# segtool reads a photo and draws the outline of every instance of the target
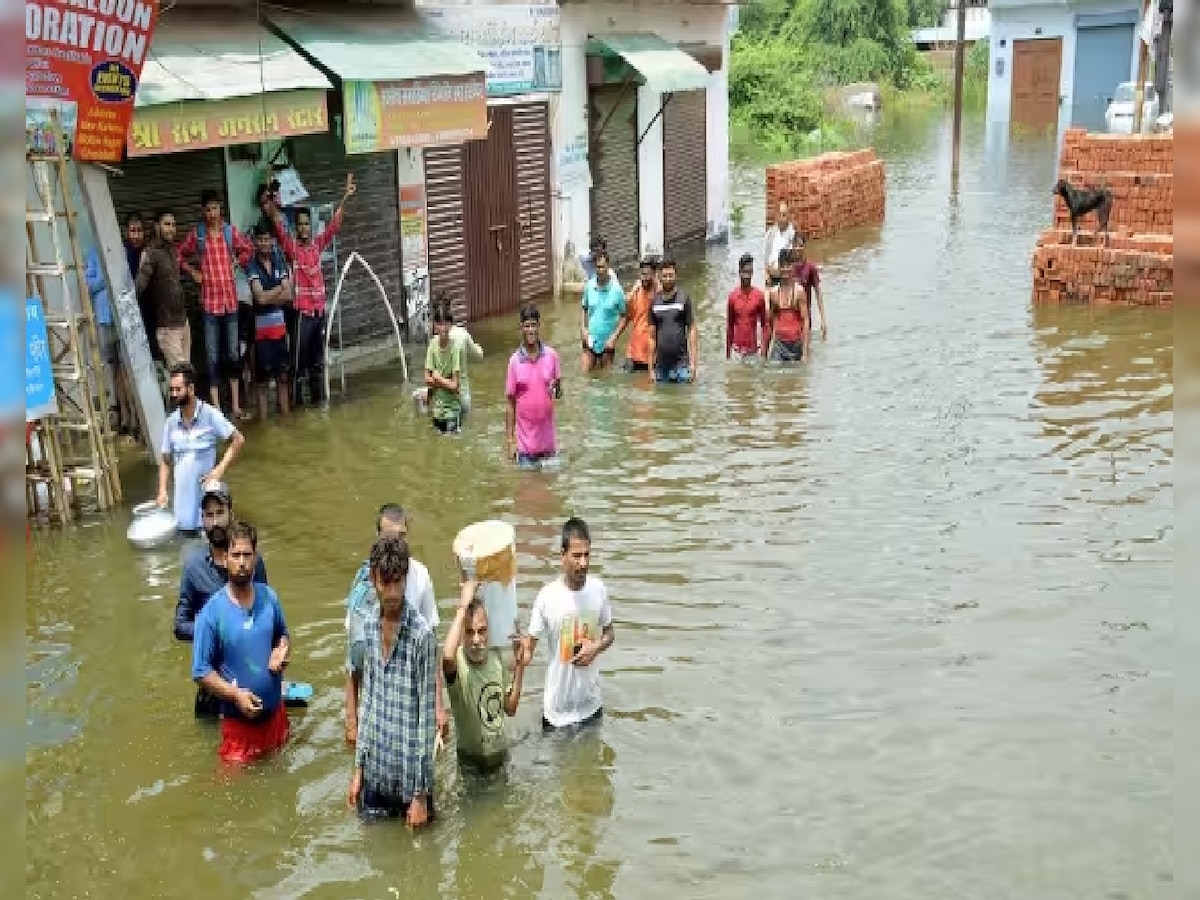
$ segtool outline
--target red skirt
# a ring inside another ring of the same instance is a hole
[[[258,722],[225,717],[221,721],[221,740],[219,755],[223,761],[237,764],[250,763],[281,748],[289,738],[290,726],[284,703],[280,702],[274,711]]]

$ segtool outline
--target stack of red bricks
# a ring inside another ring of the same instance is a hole
[[[767,225],[772,224],[780,200],[788,203],[793,225],[807,239],[819,239],[851,227],[882,222],[885,211],[885,174],[883,162],[877,158],[874,150],[828,153],[814,158],[775,164],[767,168]]]
[[[1106,135],[1072,129],[1066,133],[1060,161],[1060,176],[1077,188],[1108,188],[1114,196],[1109,222],[1110,238],[1105,245],[1094,213],[1088,213],[1079,221],[1079,245],[1071,246],[1070,215],[1061,197],[1054,198],[1054,226],[1040,237],[1033,258],[1034,302],[1090,303],[1100,305],[1144,305],[1168,307],[1173,306],[1173,229],[1174,207],[1173,174],[1173,135]]]

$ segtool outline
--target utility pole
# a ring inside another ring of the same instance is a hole
[[[965,65],[966,0],[955,0],[957,9],[957,34],[954,61],[953,127],[952,134],[952,183],[956,188],[959,180],[960,162],[962,117]]]
[[[1139,50],[1137,78],[1135,85],[1134,110],[1132,133],[1136,135],[1142,133],[1145,101],[1145,84],[1148,72],[1149,58],[1149,44],[1142,38],[1155,0],[1147,0],[1142,9],[1142,16],[1139,26],[1137,38]]]
[[[1154,71],[1154,82],[1162,113],[1173,111],[1173,96],[1168,100],[1168,95],[1172,93],[1170,85],[1171,49],[1173,18],[1173,0],[1159,0],[1159,10],[1161,17],[1161,28],[1156,49]]]

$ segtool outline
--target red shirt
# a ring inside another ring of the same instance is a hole
[[[235,254],[239,263],[244,269],[256,252],[254,246],[237,228],[231,228],[233,248],[227,247],[224,237],[224,221],[217,228],[206,228],[203,253],[199,260],[202,279],[200,286],[200,301],[205,312],[216,315],[237,313],[239,303],[233,265]],[[198,231],[194,229],[176,251],[180,264],[199,253]]]
[[[819,270],[811,261],[806,260],[802,263],[794,264],[794,279],[797,284],[804,288],[808,305],[811,307],[813,290],[819,286],[820,282]]]
[[[769,327],[766,314],[765,298],[763,292],[756,287],[751,287],[748,291],[739,286],[728,294],[727,313],[726,354],[729,359],[731,349],[735,348],[740,352],[750,354],[759,352],[759,326],[764,340],[766,340]]]
[[[276,228],[276,237],[285,254],[294,264],[294,305],[297,312],[307,316],[317,316],[325,313],[326,301],[326,290],[321,265],[321,255],[332,240],[342,224],[343,214],[339,207],[329,226],[320,234],[303,245],[281,228]]]
[[[790,298],[779,296],[783,291],[782,287],[776,289],[775,303],[776,307],[774,334],[777,339],[789,343],[793,343],[801,341],[804,335],[804,323],[801,304],[803,297],[799,289],[799,285],[792,283],[790,287],[791,294]]]

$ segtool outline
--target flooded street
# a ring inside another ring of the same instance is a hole
[[[293,716],[293,740],[279,759],[231,778],[218,771],[215,728],[193,720],[189,649],[171,636],[181,552],[134,553],[124,539],[128,515],[34,538],[28,564],[27,897],[164,898],[733,898],[1149,900],[1171,896],[1172,315],[1159,310],[1030,309],[1030,256],[1037,232],[1050,222],[1055,147],[1014,143],[1006,160],[985,159],[981,122],[967,126],[960,194],[949,196],[949,120],[916,117],[887,129],[876,144],[889,169],[887,224],[812,245],[824,281],[831,335],[806,369],[785,371],[724,363],[724,302],[741,252],[762,256],[762,170],[743,171],[736,190],[747,232],[680,267],[681,283],[700,301],[701,369],[696,389],[654,389],[640,378],[579,375],[577,304],[545,305],[543,336],[564,355],[563,470],[550,474],[516,472],[504,459],[503,367],[518,338],[515,317],[472,327],[488,358],[470,368],[475,407],[462,438],[436,438],[394,370],[351,378],[348,403],[247,429],[247,449],[229,475],[239,514],[259,526],[266,563],[293,630],[292,676],[315,685],[314,703]],[[415,838],[400,825],[364,829],[344,806],[352,756],[343,743],[343,597],[373,538],[373,512],[386,500],[411,509],[414,555],[428,564],[444,611],[458,591],[450,541],[463,525],[495,515],[517,526],[523,622],[536,589],[559,570],[553,543],[566,515],[580,514],[593,526],[593,563],[613,596],[617,643],[604,658],[604,726],[574,743],[542,738],[538,724],[545,659],[540,649],[515,723],[521,739],[501,780],[462,780],[451,755],[438,760],[437,826]],[[130,467],[124,484],[130,502],[153,496],[151,468]]]

